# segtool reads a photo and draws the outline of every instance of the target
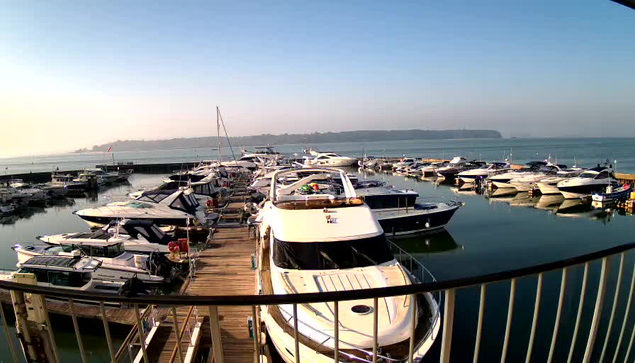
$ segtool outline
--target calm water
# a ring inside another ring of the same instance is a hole
[[[608,159],[612,161],[617,160],[616,170],[635,173],[635,156],[632,152],[635,138],[561,138],[559,139],[476,139],[458,140],[419,140],[376,142],[358,142],[309,145],[325,151],[329,150],[352,156],[360,156],[364,154],[375,156],[400,156],[404,155],[431,158],[449,158],[459,155],[470,158],[494,161],[510,158],[515,162],[521,163],[533,160],[543,160],[549,156],[571,166],[576,161],[579,166],[593,166]],[[75,170],[85,167],[93,167],[97,164],[112,163],[112,153],[76,153],[45,156],[28,156],[16,158],[0,158],[0,172],[19,174],[31,171],[51,171],[57,168],[61,170]],[[114,156],[116,161],[141,163],[186,162],[217,158],[219,152],[210,149],[187,149],[148,151],[120,152],[115,151]],[[275,146],[277,150],[289,155],[296,153],[301,154],[306,145],[293,144]],[[232,158],[229,149],[223,148],[224,158]],[[240,144],[234,150],[236,155],[240,155]]]
[[[458,278],[522,267],[569,257],[610,247],[632,241],[635,217],[623,215],[613,211],[596,211],[583,206],[565,208],[557,201],[519,196],[489,198],[471,193],[457,193],[453,187],[383,174],[368,174],[369,178],[382,179],[401,188],[413,189],[419,192],[422,200],[444,200],[457,199],[465,202],[465,206],[458,211],[445,232],[423,237],[400,240],[399,244],[426,264],[439,280]],[[87,230],[87,225],[71,213],[75,210],[124,198],[126,193],[158,182],[162,176],[134,174],[130,180],[130,184],[105,191],[94,199],[75,199],[73,205],[62,205],[38,211],[28,217],[0,226],[0,261],[0,267],[14,268],[16,260],[14,254],[8,247],[17,242],[31,242],[39,234]],[[498,361],[506,322],[509,284],[492,284],[488,289],[482,345],[481,362]],[[536,279],[531,277],[518,280],[508,361],[515,362],[524,359],[532,318]],[[478,289],[465,289],[457,294],[453,359],[456,363],[471,360],[473,348],[478,307]],[[548,351],[560,284],[560,272],[546,274],[545,279],[534,361],[545,361]],[[565,301],[554,361],[564,361],[566,357],[577,310],[582,269],[569,270]],[[88,343],[89,353],[95,361],[106,360],[108,356],[99,322],[82,324],[82,334],[93,343]],[[609,348],[611,358],[617,338],[623,313],[634,262],[633,256],[628,254],[617,313]],[[76,360],[73,332],[66,328],[71,324],[62,318],[53,323],[70,361]],[[593,308],[599,275],[599,264],[592,264],[584,313],[589,316]],[[613,298],[618,259],[612,261],[611,280],[607,292],[601,329],[605,329]],[[580,329],[578,349],[583,349],[590,322],[585,319]],[[438,353],[438,342],[426,361],[431,361]],[[521,142],[517,140],[494,140],[499,144]],[[10,358],[7,350],[0,352],[0,360]],[[598,355],[604,341],[601,337],[596,344]],[[426,155],[412,150],[404,153],[410,155]],[[629,318],[628,338],[634,321]],[[482,143],[482,141],[455,141],[458,143]],[[580,360],[577,349],[574,361]],[[393,154],[402,153],[394,149]]]

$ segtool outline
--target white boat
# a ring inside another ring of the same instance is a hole
[[[76,211],[73,213],[81,218],[92,227],[102,227],[115,221],[123,219],[138,220],[150,220],[160,226],[176,226],[185,227],[196,223],[205,225],[209,222],[206,218],[204,210],[199,203],[197,199],[192,196],[192,189],[186,190],[179,190],[171,194],[156,193],[142,197],[137,200],[110,203],[104,206]]]
[[[422,168],[421,169],[422,178],[432,178],[437,176],[437,170],[446,166],[447,166],[447,162],[434,162],[429,165]]]
[[[571,178],[577,177],[585,170],[581,169],[568,169],[566,170],[558,171],[556,175],[548,178],[542,179],[536,183],[536,187],[539,189],[540,193],[544,195],[548,195],[561,194],[560,190],[558,189],[557,184],[562,181]]]
[[[417,159],[410,157],[405,157],[405,156],[396,163],[392,164],[392,170],[395,172],[399,172],[405,168],[413,164],[417,161]]]
[[[583,172],[579,175],[580,176],[561,181],[556,186],[566,199],[574,199],[587,197],[594,193],[605,191],[607,187],[611,185],[617,188],[618,184],[611,168],[597,167]]]
[[[126,251],[123,242],[84,241],[77,241],[54,246],[48,245],[28,245],[16,244],[11,248],[17,253],[18,267],[28,262],[31,258],[41,256],[54,256],[78,258],[85,255],[101,262],[100,269],[92,275],[103,281],[119,281],[123,282],[134,277],[139,279],[147,284],[161,284],[167,282],[170,275],[171,269],[169,262],[162,262],[161,255],[136,255]]]
[[[260,232],[258,287],[263,294],[287,294],[338,291],[406,285],[413,283],[414,279],[392,255],[381,227],[374,218],[371,211],[356,194],[352,184],[342,170],[310,169],[313,174],[291,184],[281,185],[277,182],[286,172],[279,172],[274,176],[269,199],[259,214]],[[417,322],[414,340],[414,359],[419,361],[427,352],[438,335],[441,320],[437,301],[427,292],[415,300],[410,296],[380,298],[377,311],[373,313],[373,299],[339,302],[339,356],[347,361],[367,362],[373,354],[373,316],[376,312],[378,318],[377,342],[379,347],[378,361],[406,362],[410,340],[410,325],[415,313]],[[262,306],[261,315],[271,341],[285,362],[292,363],[298,359],[304,362],[333,362],[334,337],[333,322],[333,303],[298,304],[297,308],[299,357],[295,357],[294,314],[292,305]],[[320,184],[337,173],[342,182],[341,193],[332,194],[331,187]],[[302,186],[309,186],[310,191]]]
[[[485,163],[474,161],[470,162],[465,158],[460,156],[456,156],[445,166],[441,167],[436,170],[437,176],[441,177],[448,181],[453,180],[457,177],[458,174],[464,171],[480,167]]]
[[[39,240],[49,245],[72,244],[76,244],[89,242],[97,244],[99,243],[108,244],[122,242],[126,251],[138,254],[163,253],[168,253],[168,243],[175,240],[150,221],[144,220],[123,220],[114,225],[110,225],[94,231],[86,232],[65,233],[54,235],[46,235],[35,237]]]
[[[458,172],[457,179],[458,182],[464,184],[472,184],[479,180],[483,180],[499,174],[505,173],[510,171],[510,167],[509,163],[503,162],[494,162],[489,164],[482,166],[478,168],[466,170],[459,173]]]
[[[222,192],[227,192],[226,188],[220,188],[217,180],[205,178],[203,181],[191,183],[188,181],[175,181],[170,179],[164,180],[160,186],[152,189],[142,190],[128,194],[130,198],[138,200],[143,200],[143,198],[155,194],[171,194],[179,190],[192,189],[192,195],[201,203],[205,203],[219,197]]]
[[[121,294],[126,285],[130,286],[131,280],[119,281],[101,280],[98,276],[102,261],[90,258],[81,258],[50,256],[37,256],[21,263],[18,271],[0,271],[0,280],[8,281],[45,287],[53,287],[57,289],[90,292]],[[147,293],[144,288],[144,283],[135,284],[135,293]]]
[[[311,165],[316,166],[341,167],[345,167],[357,165],[358,159],[356,158],[346,156],[342,156],[332,152],[321,152],[311,151],[311,155],[315,157],[311,161]]]

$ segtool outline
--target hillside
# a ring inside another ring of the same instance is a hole
[[[435,139],[502,138],[498,131],[490,130],[398,130],[376,131],[367,130],[340,132],[333,132],[302,134],[286,134],[276,135],[266,134],[250,136],[230,137],[231,144],[238,147],[245,146],[292,144],[306,144],[310,145],[335,142],[366,142],[400,140]],[[149,150],[160,150],[184,148],[203,148],[216,146],[218,142],[216,137],[199,137],[197,138],[180,138],[161,140],[118,140],[114,142],[101,145],[96,145],[89,149],[82,149],[75,152],[93,151],[98,152],[106,151],[112,146],[113,150],[120,151]],[[224,137],[221,142],[224,147],[227,141]]]

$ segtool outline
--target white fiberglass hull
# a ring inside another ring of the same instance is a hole
[[[537,185],[542,195],[556,195],[561,194],[561,193],[557,186],[557,183],[555,184],[540,182],[538,182]]]

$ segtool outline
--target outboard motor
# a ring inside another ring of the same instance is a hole
[[[141,294],[147,294],[149,293],[146,287],[145,283],[136,277],[134,277],[127,280],[126,281],[119,290],[118,293],[119,295],[127,297],[133,297],[137,296]]]

